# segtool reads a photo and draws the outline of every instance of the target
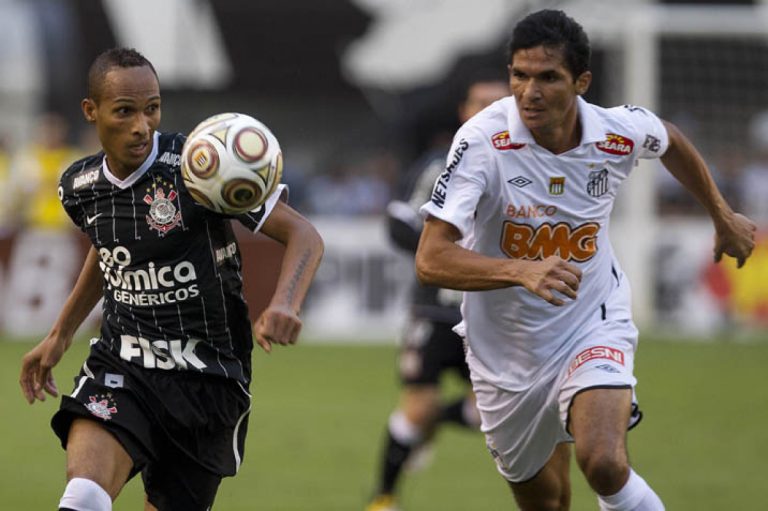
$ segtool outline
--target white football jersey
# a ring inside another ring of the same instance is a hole
[[[553,365],[572,348],[578,333],[594,320],[631,320],[628,286],[618,286],[625,277],[615,259],[608,237],[609,218],[619,185],[629,174],[639,158],[657,158],[666,151],[669,137],[661,120],[646,109],[627,105],[606,110],[578,98],[578,111],[582,129],[582,144],[558,156],[538,145],[520,118],[513,96],[497,101],[463,125],[455,136],[444,173],[437,178],[430,201],[420,208],[424,216],[430,215],[454,225],[462,234],[461,246],[488,256],[540,260],[554,254],[581,268],[583,275],[577,298],[557,308],[520,286],[488,291],[465,292],[462,307],[463,320],[456,330],[467,339],[472,370],[491,384],[515,391],[526,389],[535,375]]]

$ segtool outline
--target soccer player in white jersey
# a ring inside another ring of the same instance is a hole
[[[184,186],[179,164],[185,135],[159,132],[161,105],[159,82],[153,65],[134,49],[116,48],[100,54],[91,66],[88,79],[89,91],[81,106],[86,120],[95,125],[103,150],[74,163],[62,176],[58,194],[66,212],[93,243],[80,275],[49,335],[23,358],[20,380],[22,391],[29,403],[59,394],[51,372],[72,342],[76,330],[102,296],[103,314],[100,336],[94,340],[71,394],[64,396],[51,424],[67,453],[67,484],[59,504],[59,511],[108,511],[126,482],[140,472],[146,496],[145,511],[210,511],[222,478],[236,474],[241,465],[250,407],[251,357],[254,339],[268,353],[273,344],[294,345],[302,325],[298,313],[323,252],[322,240],[309,222],[279,199],[283,193],[277,192],[260,208],[232,217],[220,215],[197,204]],[[240,254],[231,224],[232,219],[285,245],[285,251],[274,295],[252,329],[243,297]]]
[[[560,11],[546,10],[531,14],[516,25],[509,47],[509,68],[512,97],[498,101],[474,117],[457,132],[445,170],[436,181],[430,201],[421,210],[426,219],[416,258],[417,275],[426,284],[463,290],[462,321],[456,328],[468,343],[467,358],[488,447],[522,511],[570,509],[569,464],[573,442],[576,461],[597,496],[601,511],[653,511],[665,509],[659,497],[629,465],[625,434],[640,418],[634,394],[633,358],[638,336],[631,317],[628,282],[615,258],[608,237],[609,216],[618,188],[640,158],[657,158],[705,206],[715,226],[715,261],[727,254],[743,265],[753,249],[755,225],[747,218],[732,211],[719,192],[700,154],[676,127],[641,107],[600,108],[579,98],[590,86],[588,38],[580,25]]]

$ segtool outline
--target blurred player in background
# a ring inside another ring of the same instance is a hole
[[[450,166],[438,177],[429,202],[421,208],[426,220],[416,257],[417,275],[425,284],[463,290],[462,322],[456,329],[468,342],[467,358],[488,447],[522,511],[570,509],[570,444],[574,442],[576,460],[604,511],[663,511],[661,499],[629,465],[625,432],[641,419],[634,393],[633,363],[638,334],[631,318],[628,281],[614,256],[608,236],[609,217],[619,186],[641,158],[660,158],[664,165],[709,212],[715,227],[715,261],[731,255],[741,267],[754,249],[754,223],[731,209],[718,190],[701,155],[678,129],[642,107],[628,106],[605,109],[580,99],[591,83],[589,41],[580,25],[560,11],[545,10],[529,15],[515,27],[509,49],[511,95],[476,115],[457,132],[448,160]]]
[[[395,495],[397,482],[405,467],[420,463],[417,458],[429,455],[429,444],[439,425],[448,422],[472,429],[479,429],[479,420],[472,392],[468,390],[467,394],[453,402],[444,403],[441,398],[439,383],[443,373],[452,369],[469,384],[469,371],[464,358],[463,340],[451,330],[462,318],[458,307],[462,296],[458,292],[420,284],[416,282],[414,286],[410,316],[403,335],[399,360],[400,377],[403,385],[398,408],[390,415],[380,462],[380,470],[375,497],[368,506],[367,511],[387,511],[397,509]],[[406,177],[403,199],[391,202],[387,209],[390,237],[399,248],[415,254],[423,224],[417,209],[429,199],[435,179],[445,170],[447,147],[441,147],[426,154]],[[457,112],[461,124],[495,101],[509,94],[509,83],[490,75],[469,82]]]
[[[250,406],[251,356],[254,338],[267,353],[274,344],[295,344],[301,325],[298,312],[320,259],[323,245],[316,231],[306,220],[280,200],[284,190],[280,189],[262,206],[235,219],[285,245],[285,253],[273,299],[251,329],[242,292],[240,256],[229,219],[194,203],[184,186],[179,167],[184,135],[157,132],[161,117],[160,89],[154,66],[135,50],[113,49],[98,56],[88,74],[88,97],[82,101],[83,116],[96,127],[103,151],[75,162],[60,178],[59,197],[72,220],[93,242],[74,288],[48,336],[23,358],[20,381],[24,397],[31,403],[59,394],[51,372],[72,342],[76,330],[100,298],[104,298],[101,336],[94,341],[71,395],[65,396],[51,423],[67,453],[67,484],[58,509],[78,511],[108,511],[125,483],[140,471],[146,494],[145,510],[207,511],[212,505],[222,477],[234,475],[241,465]]]
[[[66,119],[58,113],[48,112],[39,117],[36,127],[35,140],[14,157],[12,164],[12,173],[8,193],[12,213],[18,216],[17,223],[28,229],[69,232],[72,226],[58,199],[56,192],[58,183],[62,173],[73,160],[81,157],[85,154],[69,142],[70,130]]]

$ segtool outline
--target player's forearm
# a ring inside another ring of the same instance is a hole
[[[322,239],[312,225],[307,222],[303,222],[294,229],[286,242],[281,269],[272,303],[286,305],[298,313],[305,298],[312,280],[320,263],[324,248]]]
[[[693,145],[674,125],[665,122],[670,138],[670,146],[666,153],[662,156],[661,161],[670,173],[701,203],[718,226],[734,213],[719,191],[703,158]]]
[[[51,330],[51,334],[64,339],[71,340],[75,333],[102,296],[103,289],[102,282],[103,278],[98,265],[98,255],[93,246],[89,251],[80,274],[72,291],[68,297],[58,317]]]
[[[423,284],[464,291],[477,291],[490,290],[522,285],[522,274],[525,270],[526,261],[505,259],[489,257],[466,249],[449,241],[439,241],[435,243],[421,243],[416,255],[416,273],[419,281]]]

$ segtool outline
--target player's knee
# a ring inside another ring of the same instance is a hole
[[[440,407],[439,396],[433,396],[430,392],[416,393],[406,393],[406,398],[401,401],[401,410],[408,422],[423,432],[429,430],[439,417]]]
[[[111,511],[112,507],[112,499],[105,489],[95,482],[89,479],[81,478],[74,478],[69,480],[59,504],[59,508],[75,511]]]
[[[619,491],[626,481],[629,473],[629,466],[625,455],[610,452],[603,450],[598,450],[591,452],[587,452],[577,453],[577,461],[581,469],[590,485],[598,494],[605,495],[610,495]]]

